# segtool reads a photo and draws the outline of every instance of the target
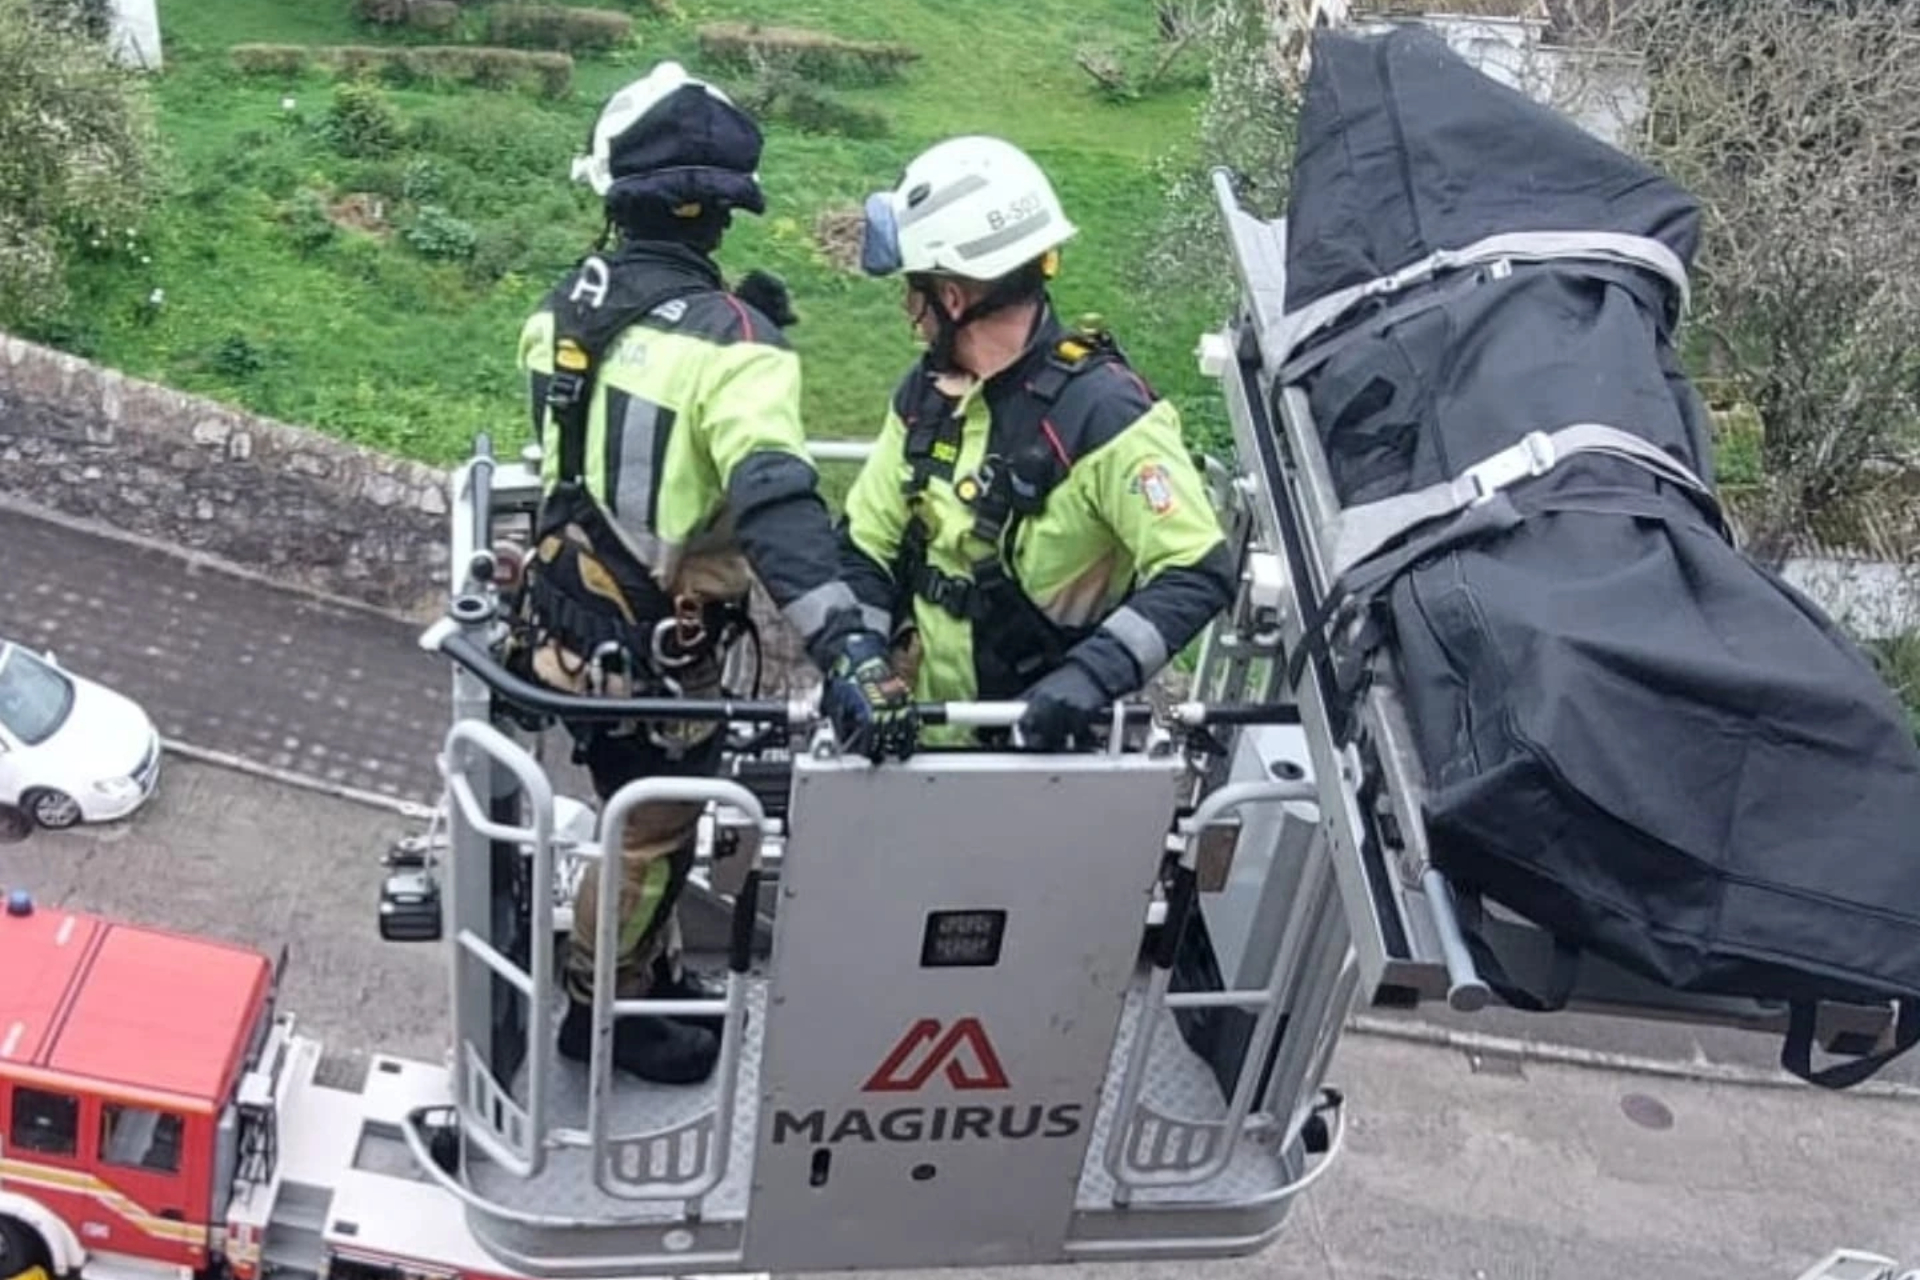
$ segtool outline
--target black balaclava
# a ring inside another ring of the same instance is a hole
[[[716,251],[731,224],[732,210],[727,205],[710,203],[694,206],[698,211],[690,214],[686,205],[678,211],[651,197],[630,195],[616,190],[606,201],[608,225],[628,241],[666,241],[684,244],[708,256]]]

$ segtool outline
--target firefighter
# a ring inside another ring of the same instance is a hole
[[[876,447],[849,494],[842,531],[843,570],[864,605],[890,618],[899,667],[922,699],[1020,699],[1029,703],[1019,729],[1024,742],[1045,749],[1081,747],[1110,703],[1138,689],[1231,600],[1233,585],[1226,541],[1183,439],[1177,409],[1148,388],[1102,325],[1066,326],[1056,314],[1049,293],[1063,243],[1076,233],[1044,172],[1017,147],[994,137],[964,136],[943,141],[914,159],[895,188],[868,197],[863,235],[863,267],[872,275],[904,274],[904,307],[926,348],[894,392]]]
[[[719,695],[725,646],[746,627],[750,575],[756,575],[826,677],[820,705],[844,744],[875,759],[912,752],[918,734],[907,685],[889,669],[883,618],[867,616],[838,574],[834,531],[803,444],[798,361],[778,326],[793,319],[777,280],[752,272],[756,290],[729,291],[713,258],[736,209],[759,215],[766,207],[756,174],[763,141],[756,123],[721,92],[666,61],[607,101],[572,172],[601,198],[608,222],[599,248],[563,277],[522,329],[518,357],[529,378],[533,428],[543,444],[541,509],[525,566],[514,657],[538,682],[572,693],[700,698]],[[620,998],[708,999],[721,993],[680,964],[674,907],[692,862],[699,805],[644,805],[623,832],[624,878],[617,939]],[[602,800],[637,776],[713,774],[725,739],[719,723],[663,722],[568,726]],[[646,1080],[683,1085],[708,1077],[718,1054],[717,1020],[640,1017],[616,1023],[615,1064]],[[565,968],[569,1007],[558,1036],[564,1057],[588,1057],[597,892],[592,873],[580,890]]]

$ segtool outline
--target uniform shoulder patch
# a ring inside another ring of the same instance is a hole
[[[1164,516],[1174,509],[1176,500],[1172,479],[1166,467],[1158,461],[1147,461],[1138,468],[1129,485],[1129,491],[1140,498],[1155,516]]]

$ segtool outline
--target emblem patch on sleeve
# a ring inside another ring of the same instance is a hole
[[[1129,487],[1142,497],[1151,511],[1157,516],[1166,514],[1172,510],[1175,504],[1175,497],[1171,479],[1165,467],[1157,462],[1151,462],[1142,466]]]

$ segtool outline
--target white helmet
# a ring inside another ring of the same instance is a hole
[[[656,65],[648,74],[625,85],[607,101],[595,121],[587,154],[573,158],[571,177],[588,184],[603,199],[624,190],[673,202],[715,200],[756,213],[765,211],[757,170],[763,140],[758,125],[716,86],[688,74],[682,65],[669,59]]]
[[[924,152],[908,165],[897,188],[868,197],[863,242],[863,267],[872,275],[886,275],[896,271],[940,273],[981,281],[997,280],[1048,253],[1076,234],[1044,172],[1019,148],[999,138],[973,135],[947,139]]]

